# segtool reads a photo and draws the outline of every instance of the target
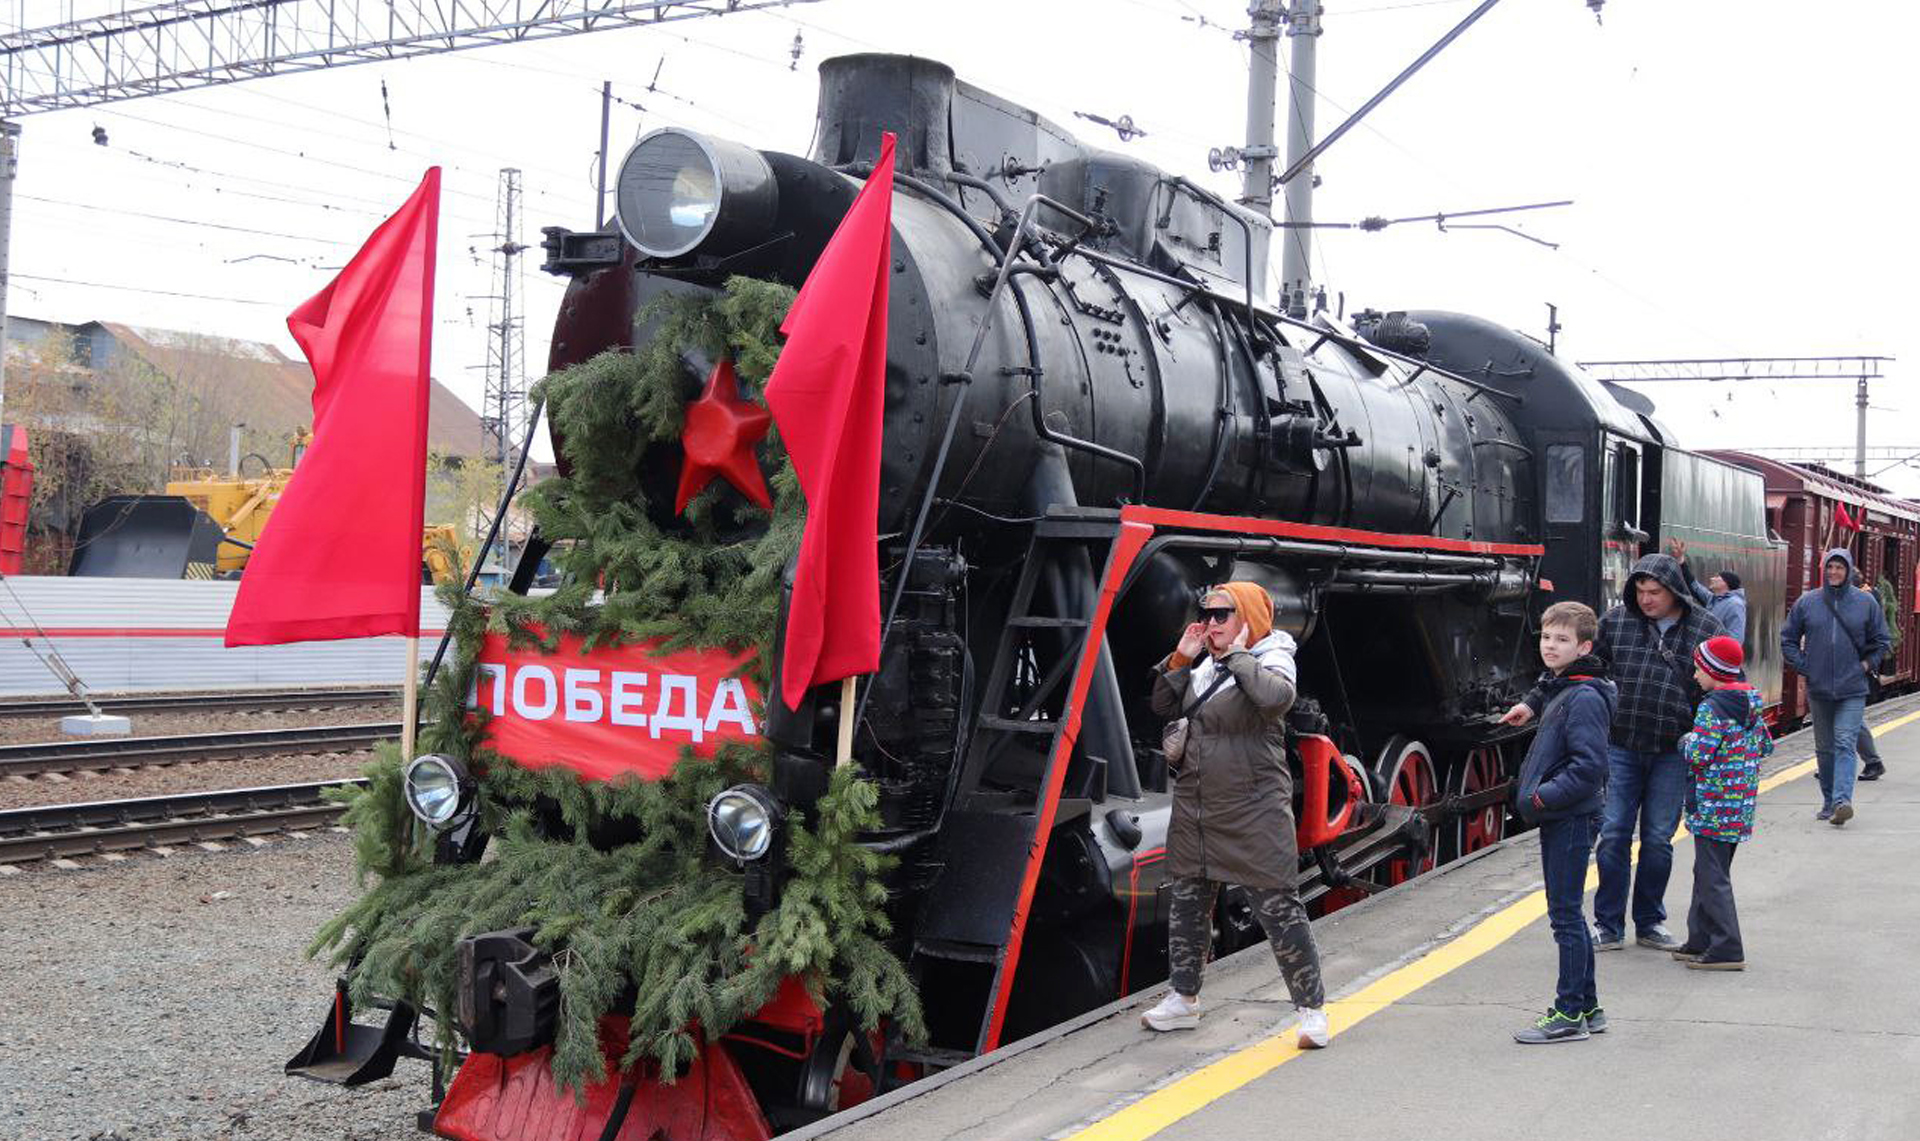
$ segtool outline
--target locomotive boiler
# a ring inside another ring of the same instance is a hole
[[[812,153],[799,157],[668,128],[638,140],[617,177],[617,226],[595,233],[546,230],[546,270],[571,278],[552,340],[552,369],[649,342],[653,298],[715,292],[736,275],[801,286],[877,158],[883,131],[896,136],[878,552],[887,620],[879,672],[863,683],[853,760],[879,792],[882,828],[862,841],[897,858],[889,883],[896,950],[917,981],[931,1040],[868,1039],[841,1024],[762,1066],[752,1036],[706,1047],[737,1054],[770,1128],[812,1119],[840,1105],[831,1077],[854,1065],[868,1089],[946,1067],[1165,978],[1164,838],[1172,800],[1147,682],[1210,583],[1260,581],[1299,648],[1300,700],[1288,720],[1305,898],[1329,908],[1501,838],[1516,735],[1496,720],[1537,669],[1529,625],[1546,559],[1563,595],[1599,601],[1601,559],[1549,551],[1569,525],[1615,551],[1652,541],[1626,519],[1600,539],[1602,453],[1616,436],[1661,455],[1658,426],[1518,334],[1451,314],[1286,317],[1263,299],[1272,222],[1181,177],[1082,143],[1043,117],[962,81],[937,61],[859,54],[825,62]],[[821,687],[794,709],[769,699],[763,734],[773,747],[771,780],[728,801],[729,820],[768,830],[821,797],[832,762],[839,692]],[[541,991],[472,975],[461,1003],[540,1037]],[[662,456],[641,472],[654,524],[672,530],[677,456]],[[1225,948],[1259,937],[1243,900],[1228,892],[1216,920]],[[523,590],[545,547],[536,535],[515,582]],[[685,360],[687,400],[714,362]],[[778,876],[748,877],[748,890],[777,890]]]

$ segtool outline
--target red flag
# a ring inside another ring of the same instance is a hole
[[[1850,531],[1861,531],[1861,525],[1847,510],[1844,504],[1836,503],[1834,510],[1836,526],[1840,529]]]
[[[290,315],[287,325],[314,369],[313,438],[249,558],[226,629],[227,647],[393,634],[419,634],[420,576],[433,295],[440,171],[435,166],[400,210],[378,228],[330,285]]]
[[[881,637],[877,529],[888,309],[894,135],[885,133],[878,162],[804,284],[781,329],[789,337],[764,392],[809,506],[796,569],[781,666],[782,697],[794,709],[811,686],[877,670]]]

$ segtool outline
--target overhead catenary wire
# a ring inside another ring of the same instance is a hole
[[[190,299],[213,301],[254,306],[285,307],[287,303],[284,299],[272,300],[242,298],[82,280],[15,272],[9,276],[26,280],[74,286],[141,293]]]
[[[266,230],[211,221],[156,214],[120,207],[81,202],[66,201],[16,193],[15,200],[28,201],[60,207],[95,212],[101,212],[156,221],[281,239],[314,242],[334,246],[349,244],[343,239]]]

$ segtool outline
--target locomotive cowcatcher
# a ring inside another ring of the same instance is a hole
[[[764,1137],[1157,983],[1167,975],[1164,864],[1170,781],[1147,683],[1207,585],[1239,578],[1263,584],[1299,648],[1300,694],[1288,732],[1304,899],[1330,908],[1502,838],[1517,737],[1496,721],[1538,668],[1530,623],[1542,590],[1601,603],[1624,582],[1622,557],[1653,539],[1634,525],[1643,484],[1615,469],[1612,448],[1659,454],[1667,441],[1654,422],[1529,339],[1474,318],[1442,313],[1285,316],[1263,301],[1272,221],[1138,160],[1081,144],[1056,125],[923,59],[860,54],[824,62],[815,140],[804,158],[665,128],[642,137],[619,170],[617,225],[601,232],[546,231],[547,270],[571,278],[551,344],[554,370],[650,338],[638,316],[656,295],[713,292],[735,274],[800,286],[893,131],[897,143],[879,531],[886,624],[881,669],[864,686],[854,762],[879,791],[884,828],[864,841],[899,858],[891,882],[895,949],[917,980],[931,1041],[864,1035],[793,987],[674,1085],[598,1085],[579,1104],[519,1064],[551,1032],[551,970],[512,931],[479,936],[461,947],[461,1027],[470,1047],[435,1128],[452,1137]],[[837,687],[820,687],[795,711],[768,699],[763,733],[776,749],[769,786],[739,789],[729,811],[771,831],[822,794],[835,744]],[[384,1030],[352,1023],[344,997],[293,1070],[357,1083],[384,1075],[405,1052],[413,1013],[397,1007]],[[1713,531],[1765,544],[1757,489],[1729,476]],[[1228,892],[1216,917],[1222,952],[1260,938],[1244,902]],[[665,528],[677,458],[644,475]],[[1669,471],[1725,467],[1665,447]],[[748,869],[743,891],[778,891],[779,877]],[[544,549],[536,536],[514,584],[523,591]],[[685,361],[689,400],[715,362]]]

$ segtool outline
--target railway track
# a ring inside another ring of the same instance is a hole
[[[402,691],[398,687],[378,688],[354,687],[350,688],[273,690],[200,693],[155,693],[93,698],[94,704],[104,712],[120,713],[195,710],[287,709],[391,703],[400,700]],[[0,716],[63,716],[87,713],[85,705],[69,697],[7,699],[0,702]]]
[[[321,799],[324,789],[365,783],[354,778],[321,782],[192,793],[156,797],[16,809],[0,812],[0,865],[66,859],[193,843],[206,843],[330,826],[344,808]]]
[[[339,726],[311,726],[155,737],[96,738],[0,746],[0,777],[93,771],[200,760],[287,754],[360,750],[400,736],[399,721]]]

